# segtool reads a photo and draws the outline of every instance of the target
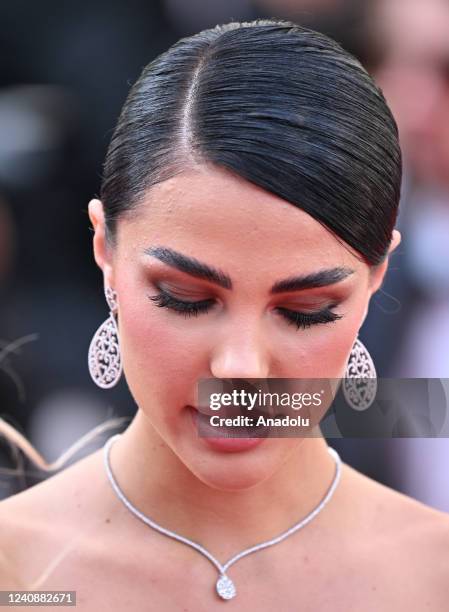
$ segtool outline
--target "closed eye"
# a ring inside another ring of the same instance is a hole
[[[199,301],[191,302],[180,300],[174,297],[165,291],[159,290],[160,292],[156,295],[147,297],[156,304],[156,306],[170,309],[186,318],[205,313],[212,309],[216,303],[212,298]],[[288,324],[296,325],[297,329],[301,328],[305,329],[313,325],[330,323],[342,318],[344,316],[335,313],[331,309],[336,307],[339,304],[334,304],[319,311],[306,313],[292,310],[281,307],[276,308],[277,312],[282,315]]]

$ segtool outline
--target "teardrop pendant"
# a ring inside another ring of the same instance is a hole
[[[98,329],[93,337],[89,347],[88,358],[88,363],[90,374],[97,385],[102,388],[109,388],[114,386],[118,381],[122,372],[122,367],[119,344],[117,326],[112,314]]]
[[[226,574],[222,574],[217,581],[216,585],[216,589],[219,596],[223,599],[228,600],[233,598],[236,594],[236,590],[235,586],[233,582]]]
[[[346,368],[345,376],[342,387],[344,396],[349,406],[354,410],[361,411],[368,409],[374,401],[377,393],[377,375],[374,363],[370,354],[362,342],[357,338],[352,348]]]

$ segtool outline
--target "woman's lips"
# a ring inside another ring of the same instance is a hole
[[[265,437],[255,437],[243,436],[242,434],[251,430],[251,428],[237,427],[215,427],[210,424],[210,419],[211,415],[210,411],[206,412],[189,405],[188,407],[195,430],[198,438],[202,439],[207,445],[215,450],[226,452],[237,452],[247,450],[261,444],[265,439]],[[210,436],[209,433],[214,433],[218,428],[221,432],[221,436]],[[226,436],[226,430],[228,430],[230,435]],[[208,435],[200,435],[201,432]]]

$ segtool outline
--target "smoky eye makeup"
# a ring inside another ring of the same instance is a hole
[[[215,299],[211,298],[195,301],[182,300],[172,294],[159,286],[155,295],[147,295],[148,299],[157,307],[167,309],[186,318],[199,316],[207,313],[214,308],[217,303]],[[298,329],[305,329],[314,325],[331,323],[343,318],[343,315],[333,312],[334,308],[338,307],[339,303],[332,303],[331,305],[312,311],[305,312],[276,306],[275,310],[285,321],[288,325],[293,325]]]

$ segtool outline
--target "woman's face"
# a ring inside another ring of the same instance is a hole
[[[130,390],[139,408],[162,439],[191,471],[204,482],[219,488],[244,488],[263,480],[276,470],[299,443],[300,439],[265,439],[263,443],[246,452],[224,453],[213,449],[197,434],[188,405],[195,405],[198,380],[207,378],[338,378],[342,376],[352,346],[364,318],[370,297],[380,284],[387,265],[382,265],[374,274],[327,230],[301,209],[222,169],[204,166],[195,171],[187,172],[152,187],[135,217],[119,219],[117,230],[117,245],[112,253],[105,248],[102,204],[96,199],[89,206],[90,217],[96,231],[94,241],[96,261],[103,271],[106,283],[116,290],[118,298],[118,324],[124,372]],[[336,268],[345,271],[343,280],[325,286],[271,293],[272,286],[291,277],[312,275]],[[328,309],[341,317],[334,321],[299,328],[281,314],[280,308],[295,312],[311,314]],[[162,291],[181,302],[209,301],[210,309],[188,317],[152,300]],[[211,274],[205,278],[187,271],[192,259],[214,270],[219,282],[215,282]],[[184,271],[175,266],[176,259],[184,263]],[[171,264],[161,260],[169,254]]]

